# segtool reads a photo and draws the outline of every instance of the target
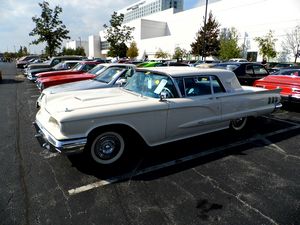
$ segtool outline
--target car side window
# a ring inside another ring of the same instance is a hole
[[[184,78],[185,90],[185,96],[195,96],[206,95],[210,95],[211,93],[210,79],[209,76],[200,76],[198,77],[194,77]]]
[[[255,65],[253,66],[254,74],[265,75],[269,74],[268,73],[268,72],[263,66],[259,65]]]
[[[254,74],[253,70],[253,66],[251,65],[247,65],[246,68],[246,73],[249,74]]]

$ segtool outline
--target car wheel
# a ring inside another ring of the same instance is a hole
[[[92,159],[97,163],[101,165],[112,165],[117,164],[117,162],[121,161],[125,154],[125,145],[126,145],[124,137],[120,134],[116,132],[112,131],[108,131],[96,136],[92,141],[90,151]]]
[[[230,128],[235,131],[240,131],[244,129],[246,127],[247,121],[248,120],[247,117],[241,117],[243,118],[234,119],[236,120],[231,120],[230,124]]]

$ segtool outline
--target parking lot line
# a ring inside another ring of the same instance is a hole
[[[137,176],[156,171],[165,168],[173,166],[196,159],[202,157],[212,154],[216,153],[232,148],[255,141],[263,139],[263,141],[267,137],[283,133],[300,128],[300,125],[294,126],[273,132],[267,134],[261,135],[257,135],[253,137],[226,145],[210,149],[206,151],[191,155],[178,159],[173,160],[165,163],[153,166],[140,170],[122,175],[122,176],[110,178],[110,179],[98,181],[93,183],[72,189],[68,190],[69,195],[74,195],[93,189],[100,187],[117,182],[130,179]]]
[[[29,97],[33,98],[36,98],[40,96],[41,95],[33,95]]]
[[[288,121],[281,119],[277,118],[273,118],[265,116],[262,116],[263,118],[270,119],[281,122],[286,123],[297,126],[298,125],[300,125],[299,123]]]

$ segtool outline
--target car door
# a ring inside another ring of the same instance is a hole
[[[199,134],[206,133],[223,128],[225,128],[221,121],[221,115],[220,100],[214,96],[211,77],[209,76],[195,76],[193,77],[187,77],[176,80],[183,97],[181,98],[168,99],[169,105],[168,115],[167,119],[166,136],[167,140],[174,140],[194,136]]]

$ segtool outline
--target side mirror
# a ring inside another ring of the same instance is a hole
[[[122,85],[126,84],[127,80],[123,78],[120,79],[119,78],[116,82],[116,85],[120,86],[124,86]]]
[[[160,101],[166,101],[167,97],[167,92],[163,91],[160,93]]]

